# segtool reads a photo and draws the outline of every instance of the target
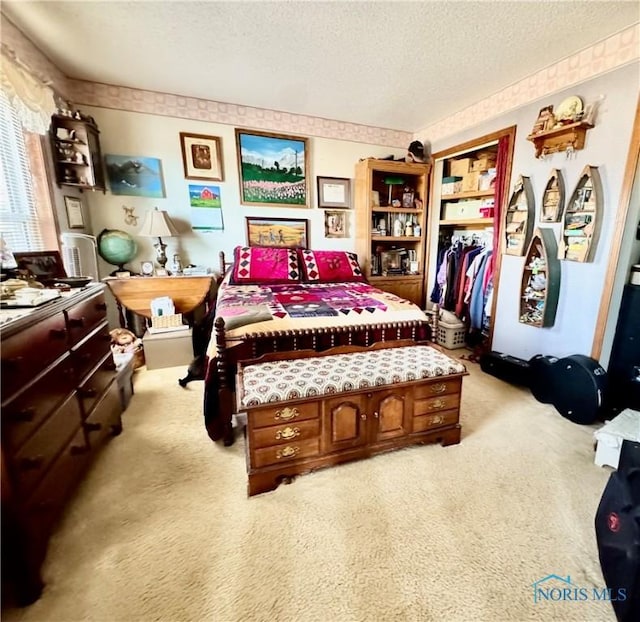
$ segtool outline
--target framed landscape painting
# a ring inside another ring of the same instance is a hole
[[[242,205],[270,207],[309,207],[308,158],[307,139],[279,134],[235,129],[240,185],[240,196]]]
[[[308,219],[264,218],[246,217],[247,229],[247,242],[249,246],[263,246],[272,247],[295,248],[299,247],[306,248],[308,243]]]

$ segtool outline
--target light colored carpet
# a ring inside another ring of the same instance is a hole
[[[203,382],[192,382],[185,391],[176,384],[185,368],[135,372],[135,395],[124,417],[125,431],[104,449],[83,483],[52,540],[43,573],[47,584],[42,598],[29,608],[4,612],[4,622],[262,621],[323,622],[378,621],[505,621],[546,620],[615,621],[611,605],[600,602],[533,602],[533,582],[551,573],[569,577],[579,587],[604,587],[593,528],[594,514],[610,471],[594,465],[593,427],[573,424],[550,407],[538,403],[528,392],[482,373],[477,365],[467,362],[471,375],[464,380],[462,413],[463,439],[460,445],[445,448],[435,445],[412,448],[302,476],[291,485],[248,499],[247,495],[243,436],[230,449],[214,444],[206,437],[201,412]]]

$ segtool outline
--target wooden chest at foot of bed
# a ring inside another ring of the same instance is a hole
[[[416,444],[439,442],[444,446],[460,442],[459,414],[462,380],[466,372],[463,365],[429,346],[413,345],[401,348],[379,347],[347,353],[300,353],[300,358],[241,363],[238,378],[238,411],[247,411],[247,445],[248,493],[252,495],[271,490],[297,475],[317,469]]]

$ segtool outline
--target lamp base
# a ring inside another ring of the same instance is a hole
[[[159,265],[161,269],[165,269],[166,264],[168,260],[165,251],[167,245],[162,242],[161,238],[158,238],[158,243],[155,244],[154,247],[156,250],[156,260]]]

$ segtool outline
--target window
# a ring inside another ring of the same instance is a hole
[[[0,90],[0,232],[8,248],[14,251],[33,251],[58,249],[57,235],[46,172],[42,140],[41,135],[24,131],[5,93]]]

